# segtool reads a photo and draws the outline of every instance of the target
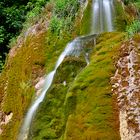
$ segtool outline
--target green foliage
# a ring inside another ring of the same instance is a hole
[[[2,56],[0,56],[0,72],[2,70],[4,65],[2,60]]]
[[[124,1],[123,1],[125,5],[126,6],[121,6],[123,5],[119,2],[116,2],[115,11],[116,9],[116,17],[115,21],[117,30],[120,31],[127,31],[130,37],[133,33],[134,32],[138,32],[135,30],[137,30],[139,22],[137,19],[139,19],[140,13],[139,15],[140,9],[140,1],[138,0],[126,0]]]
[[[116,29],[119,31],[125,31],[126,26],[128,21],[127,16],[124,9],[123,8],[121,4],[122,3],[116,2],[116,4],[115,8],[116,14],[115,21],[114,21]]]
[[[60,0],[57,0],[55,6],[55,11],[54,9],[55,14],[59,16],[60,17],[65,17],[74,15],[77,11],[78,9],[78,7],[80,3],[79,4],[78,0],[62,0],[64,1]]]
[[[140,18],[140,1],[138,1],[134,3],[137,9],[138,15]]]
[[[27,20],[32,20],[33,17],[34,19],[37,15],[38,17],[38,15],[41,11],[41,8],[45,5],[48,0],[37,0],[35,4],[34,3],[34,6],[32,2],[28,2],[26,8],[29,9],[33,9],[31,10],[27,13],[26,18],[27,21],[25,22],[30,22]]]
[[[50,26],[49,26],[51,30],[51,32],[58,34],[59,34],[61,29],[62,29],[64,23],[63,19],[59,20],[59,18],[57,16],[53,16],[50,21]]]
[[[124,0],[124,4],[127,5],[129,4],[130,0]]]
[[[123,1],[125,5],[127,5],[131,3],[139,2],[139,0],[125,0]]]
[[[3,26],[0,26],[0,43],[3,43],[4,40],[5,30]]]
[[[2,60],[4,60],[6,56],[5,55],[9,50],[9,48],[7,47],[9,43],[12,38],[18,36],[23,27],[23,23],[28,19],[32,19],[32,18],[37,16],[41,10],[41,9],[45,4],[48,0],[19,0],[21,1],[15,0],[16,1],[10,0],[1,0],[0,5],[0,14],[1,12],[0,19],[1,19],[0,26],[0,51],[2,58]]]
[[[72,30],[73,22],[75,18],[75,13],[77,13],[78,9],[80,4],[78,0],[58,0],[55,2],[54,11],[53,9],[53,13],[52,17],[53,16],[50,22],[50,28],[52,32],[58,34],[58,36],[61,32],[60,33],[61,29],[62,29],[66,31],[70,31]]]
[[[4,22],[8,25],[8,29],[12,31],[14,31],[15,34],[20,29],[22,28],[22,23],[24,20],[24,13],[25,15],[24,11],[24,7],[20,7],[20,8],[19,10],[16,6],[12,6],[12,7],[5,8],[3,11],[3,15],[5,16],[6,20],[6,22]]]
[[[133,35],[134,37],[134,34],[138,33],[140,30],[140,21],[138,20],[134,20],[131,24],[126,27],[126,32],[128,33],[128,37],[131,38]]]

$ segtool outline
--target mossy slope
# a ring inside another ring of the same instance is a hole
[[[4,96],[2,101],[1,108],[2,112],[6,114],[7,116],[12,111],[13,115],[12,119],[7,126],[3,126],[4,128],[1,138],[1,139],[8,140],[12,140],[16,139],[19,129],[20,124],[24,113],[31,100],[32,96],[34,92],[34,88],[33,86],[36,78],[41,76],[43,75],[45,71],[44,72],[45,58],[45,52],[44,41],[45,37],[44,34],[41,34],[35,37],[28,37],[24,44],[23,44],[21,48],[18,49],[18,51],[17,55],[10,59],[10,60],[6,66],[0,78],[0,89],[6,89],[4,90],[0,90],[0,95]],[[37,71],[41,71],[38,74]]]
[[[115,69],[114,64],[114,60],[117,59],[119,52],[119,47],[121,42],[123,38],[123,34],[119,33],[108,33],[101,35],[98,40],[98,43],[91,56],[91,60],[90,65],[85,68],[77,77],[71,88],[69,90],[67,94],[66,101],[66,109],[69,113],[69,114],[65,131],[64,140],[101,140],[118,140],[120,139],[118,127],[118,121],[117,110],[114,103],[115,97],[112,95],[110,82],[110,78],[114,73]]]
[[[66,32],[59,38],[48,30],[39,34],[31,36],[28,36],[22,46],[16,51],[16,55],[10,59],[6,65],[0,78],[0,85],[1,107],[1,111],[6,115],[7,115],[12,112],[13,114],[12,120],[5,126],[2,126],[3,132],[1,136],[0,135],[0,139],[5,140],[15,140],[17,137],[23,117],[28,108],[35,91],[34,86],[38,81],[39,77],[43,76],[47,72],[49,72],[53,68],[56,61],[58,57],[64,48],[67,42],[73,37],[67,33]]]
[[[40,106],[38,110],[35,118],[32,124],[32,128],[30,134],[30,139],[32,140],[51,139],[58,139],[62,137],[65,129],[66,117],[65,113],[64,115],[65,109],[64,103],[67,92],[73,81],[75,77],[81,70],[86,64],[82,59],[76,58],[66,58],[65,60],[60,67],[59,67],[55,76],[54,82],[52,86],[47,94],[46,98]]]
[[[95,140],[99,139],[110,140],[120,140],[119,132],[117,108],[114,102],[116,98],[112,95],[110,81],[110,77],[114,74],[115,70],[114,63],[118,57],[120,44],[124,38],[124,35],[121,33],[105,33],[97,39],[97,45],[91,55],[91,60],[90,65],[86,66],[81,72],[81,68],[85,65],[82,60],[73,58],[67,58],[58,69],[54,82],[44,101],[41,105],[32,124],[32,128],[30,134],[30,139],[35,140],[45,139],[66,140]],[[66,86],[62,85],[65,80],[67,82]]]

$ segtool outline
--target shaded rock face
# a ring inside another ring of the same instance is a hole
[[[112,80],[112,85],[114,94],[117,94],[118,98],[118,103],[120,110],[119,114],[120,124],[120,131],[121,139],[124,140],[139,140],[140,138],[140,85],[140,53],[139,55],[140,44],[132,39],[130,40],[121,46],[121,54],[120,58],[117,63],[117,69],[114,77],[112,77],[111,82]]]

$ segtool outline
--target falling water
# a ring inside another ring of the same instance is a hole
[[[106,31],[112,31],[113,29],[112,19],[113,3],[111,0],[93,0],[92,9],[93,11],[91,31],[92,35],[90,35],[79,37],[75,39],[67,45],[64,51],[62,52],[57,61],[53,71],[48,74],[45,79],[45,83],[41,93],[33,103],[29,109],[25,118],[22,126],[18,137],[18,140],[26,140],[28,137],[30,127],[32,120],[39,105],[44,99],[46,94],[53,82],[54,77],[56,72],[58,68],[61,64],[66,56],[73,56],[77,57],[81,54],[83,53],[84,56],[87,63],[88,65],[89,63],[89,53],[90,49],[86,47],[91,45],[89,44],[92,44],[92,46],[96,44],[96,40],[97,34]]]
[[[58,59],[55,66],[54,70],[49,73],[46,77],[45,79],[45,83],[41,93],[38,97],[33,103],[29,109],[26,116],[19,134],[18,140],[26,140],[28,137],[30,127],[31,123],[31,122],[40,103],[43,101],[46,94],[48,90],[52,84],[55,74],[57,69],[63,61],[66,56],[73,56],[77,57],[80,56],[81,53],[84,53],[85,59],[87,63],[88,64],[89,64],[88,55],[87,57],[88,52],[84,51],[84,44],[85,40],[84,42],[81,40],[84,40],[84,37],[78,38],[77,38],[71,42],[69,43],[68,44],[65,49],[61,54]],[[90,36],[88,37],[86,37],[88,41],[89,42],[93,40]]]
[[[113,0],[93,0],[92,5],[92,20],[91,33],[98,33],[105,32],[109,32],[113,31],[113,18],[114,14],[112,13],[114,13]]]

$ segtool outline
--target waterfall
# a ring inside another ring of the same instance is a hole
[[[30,126],[33,118],[39,105],[44,99],[46,95],[46,94],[53,82],[54,77],[56,72],[58,68],[61,64],[66,56],[72,56],[79,57],[82,52],[84,56],[87,63],[88,65],[89,63],[89,51],[91,51],[86,48],[89,44],[92,44],[92,46],[96,44],[96,40],[97,34],[106,31],[112,31],[113,29],[112,16],[113,6],[113,2],[110,0],[93,0],[92,7],[93,12],[92,21],[91,31],[92,35],[82,36],[75,39],[72,42],[68,43],[64,51],[62,52],[57,61],[53,71],[52,71],[47,75],[45,79],[45,83],[41,93],[33,103],[29,109],[25,118],[18,137],[18,140],[26,140],[28,137]]]
[[[93,33],[109,32],[113,31],[113,12],[114,14],[113,9],[114,9],[113,4],[113,0],[93,0],[92,5],[92,20],[91,33],[95,34]]]
[[[44,99],[47,92],[52,84],[55,74],[58,68],[61,64],[66,56],[73,56],[77,57],[80,56],[81,52],[82,54],[84,50],[83,43],[83,41],[81,41],[85,38],[84,37],[78,38],[77,38],[71,42],[69,43],[68,44],[65,49],[61,54],[58,59],[55,66],[54,70],[49,73],[46,77],[45,79],[45,83],[41,93],[33,103],[29,109],[26,116],[25,117],[23,124],[18,137],[18,140],[26,140],[28,137],[30,127],[32,120],[39,105]],[[85,59],[87,63],[88,64],[89,64],[88,55],[87,57],[88,53],[89,52],[85,52],[84,57],[85,55]],[[86,39],[91,40],[90,36],[89,38]]]

